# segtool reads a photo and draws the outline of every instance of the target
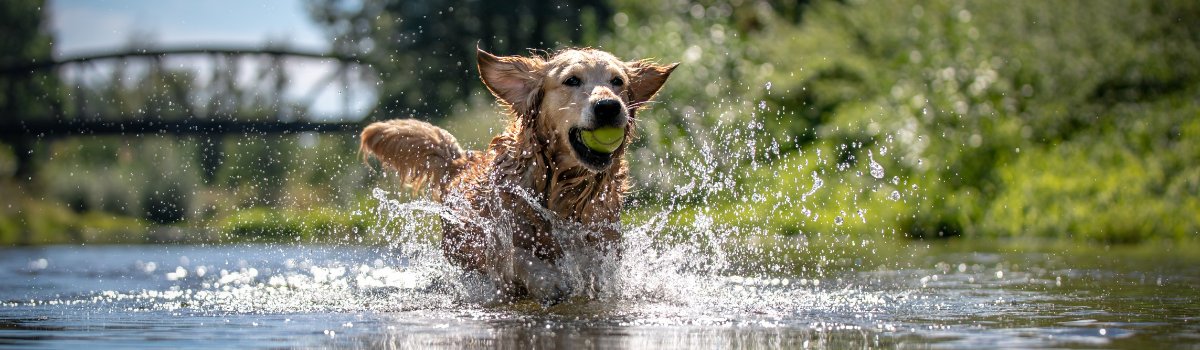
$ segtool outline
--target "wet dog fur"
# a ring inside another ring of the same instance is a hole
[[[463,151],[451,133],[422,121],[401,119],[370,124],[361,134],[361,149],[397,171],[402,182],[426,193],[456,213],[455,218],[479,218],[483,220],[443,218],[442,251],[449,260],[463,269],[485,273],[507,297],[527,297],[550,306],[580,292],[555,263],[564,256],[564,245],[581,246],[606,256],[619,255],[621,209],[624,195],[628,188],[626,163],[623,157],[635,130],[635,113],[656,95],[678,63],[662,66],[646,61],[625,62],[602,50],[572,48],[547,57],[494,56],[479,49],[478,66],[485,86],[509,108],[513,120],[501,134],[493,138],[486,152]],[[625,129],[625,138],[619,148],[608,154],[590,150],[580,140],[580,131],[617,126]],[[555,227],[573,232],[567,242],[561,242],[552,232]]]

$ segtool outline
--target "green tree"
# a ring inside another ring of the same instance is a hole
[[[476,71],[476,46],[505,56],[529,54],[529,50],[549,50],[566,46],[585,46],[593,43],[598,33],[604,30],[612,14],[606,2],[599,0],[550,1],[546,0],[497,1],[444,0],[398,1],[375,0],[309,0],[309,7],[313,18],[325,27],[333,41],[333,52],[338,55],[357,58],[371,67],[378,76],[379,104],[369,118],[378,120],[405,117],[427,120],[441,120],[451,113],[450,108],[465,102],[473,94],[485,91]]]
[[[51,37],[44,21],[44,0],[13,0],[0,4],[0,93],[0,117],[10,123],[21,118],[32,118],[49,119],[61,112],[61,104],[55,92],[59,84],[55,76],[44,71],[27,68],[35,64],[51,62]],[[12,145],[16,163],[16,178],[26,178],[31,173],[33,162],[29,155],[33,141],[26,137],[18,137],[13,139],[1,140]]]

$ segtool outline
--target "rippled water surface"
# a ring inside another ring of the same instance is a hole
[[[869,269],[847,259],[842,267],[832,263],[821,276],[679,276],[673,281],[642,281],[647,285],[662,284],[653,292],[592,300],[578,299],[548,308],[529,303],[491,305],[477,295],[470,278],[416,265],[384,248],[288,245],[175,246],[61,246],[0,249],[0,347],[61,348],[106,347],[356,347],[453,348],[470,347],[645,348],[998,347],[1195,348],[1200,340],[1200,267],[1186,255],[1172,252],[1124,254],[1095,249],[1077,253],[963,253],[958,249],[912,243],[903,257]]]

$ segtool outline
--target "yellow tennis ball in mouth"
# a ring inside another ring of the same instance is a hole
[[[625,131],[623,128],[611,127],[604,127],[593,130],[581,130],[580,134],[583,144],[590,149],[602,153],[612,153],[619,147],[624,139]]]

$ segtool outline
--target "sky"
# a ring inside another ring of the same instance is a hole
[[[158,49],[207,48],[261,48],[268,45],[277,46],[282,43],[292,52],[329,53],[329,42],[321,28],[309,18],[304,0],[120,0],[48,0],[49,23],[54,39],[52,54],[58,60],[123,51],[135,40]],[[349,107],[345,105],[338,86],[323,88],[310,108],[310,114],[318,120],[349,115],[349,119],[362,118],[376,99],[367,86],[352,86],[354,100]],[[288,64],[287,70],[293,81],[285,96],[295,100],[300,100],[337,67],[329,63],[297,60]],[[193,68],[204,77],[211,71],[211,64],[197,60]]]
[[[155,47],[168,48],[218,45],[237,46],[262,46],[267,43],[286,42],[294,51],[327,52],[329,45],[321,29],[308,17],[303,0],[256,0],[250,1],[220,0],[187,1],[179,0],[49,0],[51,27],[55,37],[54,54],[57,59],[69,58],[92,53],[118,50],[127,46],[133,38],[148,39]]]

